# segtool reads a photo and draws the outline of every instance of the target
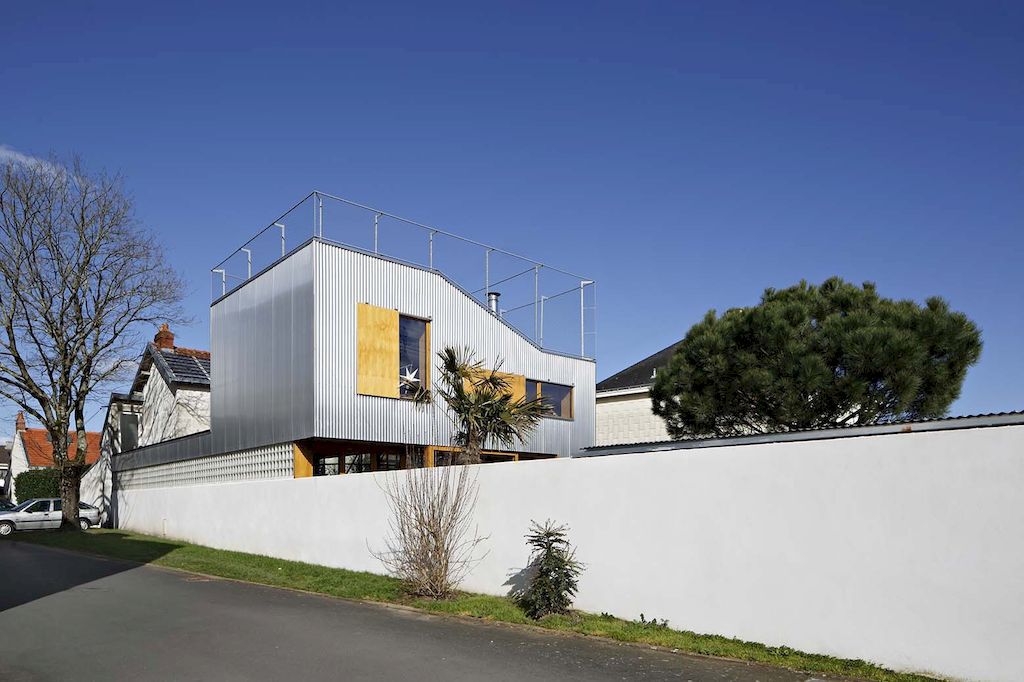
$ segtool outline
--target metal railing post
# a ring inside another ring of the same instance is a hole
[[[379,218],[383,215],[380,213],[376,213],[374,216],[374,252],[375,254],[379,253],[378,245],[379,231]]]
[[[252,273],[251,274],[252,266],[252,254],[251,249],[247,248],[241,248],[240,250],[246,253],[247,259],[247,280],[251,279]]]
[[[545,296],[541,296],[539,304],[540,308],[539,339],[539,345],[542,349],[544,346],[544,303],[549,297]]]
[[[590,280],[580,280],[580,327],[581,357],[586,357],[585,350],[585,316],[584,293],[585,286],[594,284],[594,282]]]
[[[286,252],[286,227],[283,223],[276,222],[272,225],[279,227],[281,232],[281,256],[283,257]]]
[[[428,265],[431,270],[433,269],[433,248],[434,238],[435,232],[430,230],[428,238]]]
[[[534,339],[538,340],[539,330],[538,320],[539,316],[538,304],[539,298],[539,276],[540,266],[535,264],[534,269]]]
[[[490,292],[489,265],[489,258],[491,249],[485,249],[485,283],[484,292],[485,298]]]
[[[213,269],[212,272],[221,274],[222,288],[222,296],[226,294],[226,271],[223,269]]]

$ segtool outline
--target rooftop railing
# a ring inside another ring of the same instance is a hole
[[[354,249],[440,272],[484,305],[497,309],[496,314],[544,349],[590,358],[596,356],[596,326],[597,286],[594,280],[513,252],[340,197],[314,191],[263,228],[211,270],[211,293],[214,300],[226,295],[306,241],[312,236]],[[495,303],[488,299],[490,291],[500,294]]]

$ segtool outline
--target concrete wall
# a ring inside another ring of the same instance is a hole
[[[581,560],[587,564],[577,601],[578,608],[635,619],[641,614],[669,620],[671,627],[723,635],[960,678],[1010,681],[1024,679],[1024,543],[1024,426],[997,427],[477,466],[480,488],[476,519],[489,553],[463,584],[466,589],[501,595],[528,558],[522,538],[532,519],[568,523]],[[381,547],[389,516],[377,477],[397,474],[359,474],[317,478],[124,491],[118,493],[119,522],[123,527],[219,547],[360,570],[382,571],[367,547]]]
[[[638,389],[598,392],[596,398],[596,446],[608,445],[665,441],[670,439],[663,419],[653,414],[649,390],[644,387]]]

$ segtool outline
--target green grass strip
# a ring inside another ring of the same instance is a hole
[[[390,577],[212,548],[116,530],[95,529],[86,533],[64,532],[32,532],[16,534],[16,540],[276,587],[296,589],[342,598],[407,605],[431,612],[473,617],[500,622],[533,625],[552,630],[605,637],[624,642],[659,646],[681,652],[756,662],[806,672],[889,682],[920,682],[938,679],[921,675],[895,672],[861,660],[843,659],[724,637],[677,630],[655,624],[645,624],[602,615],[579,612],[563,616],[550,616],[538,621],[531,621],[512,600],[502,597],[465,593],[444,601],[414,598],[406,592],[401,581]]]

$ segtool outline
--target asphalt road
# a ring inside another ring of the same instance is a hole
[[[659,680],[788,682],[809,679],[804,675],[760,666],[672,654],[640,647],[352,602],[91,557],[10,541],[0,541],[0,680],[306,680],[509,680]]]

